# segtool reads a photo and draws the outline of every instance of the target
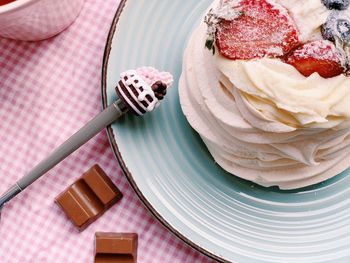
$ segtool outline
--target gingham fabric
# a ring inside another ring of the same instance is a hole
[[[144,207],[122,173],[109,145],[106,132],[102,132],[10,202],[2,211],[0,225],[0,263],[82,263],[93,262],[94,238],[95,232],[136,232],[139,236],[138,262],[207,262],[211,261],[188,246],[163,227]],[[100,87],[102,58],[108,31],[119,2],[112,0],[87,0],[81,13],[76,21],[68,30],[49,40],[33,43],[28,43],[0,38],[0,193],[4,191],[101,110],[101,92]],[[82,233],[78,232],[54,202],[54,198],[96,162],[102,167],[124,194],[123,199]]]

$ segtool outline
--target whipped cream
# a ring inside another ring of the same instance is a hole
[[[248,119],[251,125],[262,130],[276,132],[287,132],[302,128],[328,128],[341,129],[349,127],[350,109],[349,105],[350,99],[350,78],[342,74],[334,78],[324,79],[317,74],[313,74],[309,77],[305,77],[298,72],[294,67],[277,59],[264,58],[259,60],[244,61],[240,60],[235,61],[227,59],[217,54],[214,59],[214,63],[218,69],[227,79],[227,88],[242,99],[242,107],[247,107],[258,117],[262,117],[276,123],[275,127],[266,126],[264,121],[255,121],[255,118]]]
[[[206,25],[202,23],[192,35],[185,53],[179,91],[182,109],[190,124],[200,135],[217,163],[230,173],[265,186],[278,186],[282,189],[294,189],[318,183],[334,176],[350,166],[350,106],[350,78],[342,75],[333,78],[325,79],[316,74],[306,77],[300,74],[294,67],[279,60],[266,58],[247,61],[226,59],[217,52],[214,57],[211,51],[202,48],[206,38]],[[276,2],[287,7],[298,25],[305,38],[317,38],[319,34],[319,26],[323,24],[328,14],[321,18],[316,14],[328,13],[319,0],[300,1],[286,0],[276,0]],[[315,18],[309,23],[310,16]]]
[[[328,17],[332,11],[326,8],[324,4],[322,4],[321,0],[270,0],[271,2],[280,4],[281,5],[288,9],[289,13],[292,17],[300,31],[300,41],[305,42],[315,40],[322,39],[320,31],[320,27],[325,23]],[[343,11],[346,15],[350,16],[350,9],[348,9]]]

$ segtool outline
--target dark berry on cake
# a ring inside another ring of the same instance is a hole
[[[321,1],[328,9],[333,10],[333,9],[338,10],[344,10],[348,8],[350,4],[350,0],[321,0]]]

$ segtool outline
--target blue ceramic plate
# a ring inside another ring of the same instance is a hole
[[[191,32],[198,23],[211,1],[207,0],[123,0],[114,20],[107,45],[104,60],[102,88],[104,107],[116,98],[114,88],[122,71],[144,65],[150,65],[175,73],[175,84],[162,106],[153,113],[140,118],[129,115],[108,129],[110,140],[114,151],[129,181],[147,207],[160,221],[178,236],[200,251],[218,260],[224,261],[245,262],[350,262],[350,177],[347,171],[324,183],[296,191],[283,191],[273,188],[264,188],[232,176],[216,165],[198,135],[192,130],[182,113],[178,98],[177,81],[181,72],[183,52]]]

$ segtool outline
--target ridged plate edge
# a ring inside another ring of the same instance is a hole
[[[111,126],[106,127],[108,138],[115,156],[118,161],[123,172],[132,187],[140,199],[146,207],[152,214],[155,218],[161,222],[162,224],[179,238],[192,247],[198,251],[202,253],[215,260],[222,262],[230,262],[217,255],[205,249],[198,245],[194,242],[183,235],[176,229],[167,222],[158,212],[147,199],[140,190],[137,185],[133,178],[133,175],[129,171],[124,161],[120,152]],[[127,0],[121,0],[115,15],[108,35],[103,57],[101,86],[102,100],[102,105],[104,110],[107,106],[107,70],[109,57],[112,46],[113,38],[114,38],[119,19],[121,15],[126,4]]]

